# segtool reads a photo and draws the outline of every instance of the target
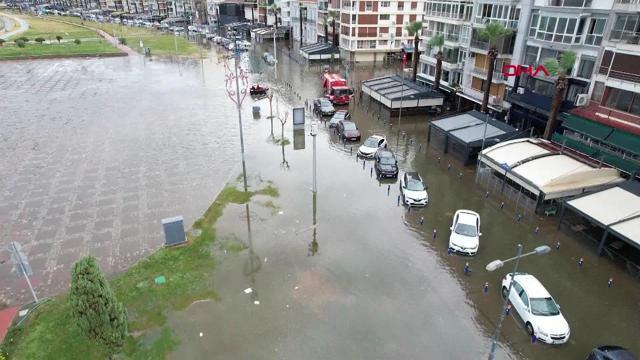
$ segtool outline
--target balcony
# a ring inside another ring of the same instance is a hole
[[[511,29],[516,30],[517,30],[518,25],[519,21],[514,20],[500,19],[495,19],[478,17],[474,17],[474,21],[473,21],[475,25],[481,25],[483,26],[490,23],[500,23],[504,26]]]
[[[461,41],[461,38],[459,34],[443,33],[438,32],[434,30],[424,30],[423,32],[423,36],[428,37],[433,37],[439,34],[441,34],[444,36],[444,40],[452,42],[457,43],[464,41],[464,39]]]
[[[488,72],[486,69],[474,67],[475,68],[472,68],[471,72],[476,75],[482,79],[486,79]],[[507,81],[502,72],[500,72],[494,71],[493,73],[492,82],[505,82]]]
[[[615,0],[615,4],[630,5],[640,5],[640,0]]]
[[[470,48],[478,52],[484,53],[488,53],[490,46],[489,42],[475,39],[472,39],[470,43]],[[496,46],[496,50],[498,51],[499,55],[510,55],[509,48],[504,42]]]
[[[611,30],[610,34],[609,41],[625,43],[625,44],[638,45],[640,44],[640,34],[635,32],[627,31],[615,30]]]
[[[547,6],[554,7],[564,7],[583,8],[587,8],[591,7],[592,3],[592,0],[547,0],[546,2]]]
[[[450,16],[453,14],[450,12],[432,11],[428,11],[425,13],[425,17],[432,17],[442,19],[446,19],[456,21],[464,22],[469,21],[471,16],[470,15],[464,16]]]

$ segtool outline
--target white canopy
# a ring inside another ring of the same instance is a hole
[[[556,151],[550,142],[540,139],[517,139],[503,142],[482,151],[481,162],[498,171],[506,173],[507,177],[538,196],[543,195],[545,200],[576,195],[590,189],[609,184],[614,184],[624,180],[616,169],[608,168],[596,168],[586,163],[567,155]]]

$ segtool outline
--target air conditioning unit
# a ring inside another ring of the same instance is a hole
[[[525,92],[525,88],[523,87],[518,87],[517,90],[517,94],[524,94]]]
[[[588,101],[588,94],[581,94],[577,95],[575,103],[576,106],[583,106],[587,105]]]

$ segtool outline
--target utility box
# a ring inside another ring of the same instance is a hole
[[[162,220],[162,223],[165,235],[165,242],[164,246],[167,247],[179,245],[186,243],[186,240],[182,216],[176,216],[178,217],[167,218]]]

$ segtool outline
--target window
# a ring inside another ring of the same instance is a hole
[[[373,9],[372,2],[368,1],[366,2],[365,3],[365,11],[372,11]]]
[[[529,36],[534,37],[539,40],[550,41],[570,44],[572,41],[575,29],[576,19],[560,17],[562,18],[544,16],[540,16],[537,14],[533,14],[529,30]]]
[[[534,46],[527,46],[525,56],[525,65],[532,65],[537,64],[537,59],[539,48]]]
[[[384,20],[388,20],[390,19],[390,15],[388,14],[382,14],[379,16],[379,20],[384,21]]]
[[[524,306],[528,308],[529,306],[529,300],[526,291],[523,289],[519,294],[521,301],[523,302]]]
[[[356,14],[352,14],[351,17],[351,23],[354,24],[355,24],[357,20],[356,19],[357,14],[356,16]]]
[[[604,92],[605,86],[603,82],[595,82],[594,87],[592,94],[592,100],[593,100],[599,103],[603,100],[602,99]]]
[[[376,47],[376,41],[374,40],[368,40],[368,48],[371,49],[375,49]]]
[[[390,7],[390,2],[388,1],[381,1],[380,3],[380,7]]]
[[[610,34],[610,40],[633,40],[635,37],[637,44],[637,39],[640,34],[640,26],[639,15],[617,15],[616,21],[612,30]]]
[[[595,60],[596,59],[583,57],[580,61],[578,69],[576,76],[587,79],[590,79],[594,72]]]
[[[640,115],[640,95],[632,92],[620,89],[614,88],[609,88],[610,91],[606,100],[606,106],[636,115]]]
[[[382,46],[386,46],[388,45],[388,41],[386,40],[380,40],[379,42],[378,40],[378,45]]]
[[[398,2],[398,4],[397,9],[400,10],[404,10],[404,3],[402,2]]]
[[[606,19],[592,19],[589,25],[584,44],[590,45],[599,46],[602,41],[604,29],[606,23]]]

